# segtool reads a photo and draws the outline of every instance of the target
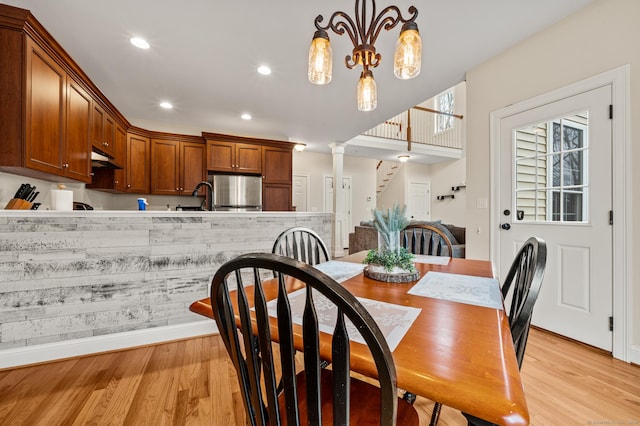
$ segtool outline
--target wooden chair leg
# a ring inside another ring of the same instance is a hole
[[[442,407],[442,404],[435,402],[434,407],[432,413],[431,420],[429,424],[429,426],[436,426],[439,419],[440,412]]]

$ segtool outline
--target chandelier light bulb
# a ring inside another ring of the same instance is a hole
[[[357,88],[357,100],[358,110],[363,111],[373,111],[377,106],[377,87],[371,71],[367,70],[362,72]]]
[[[325,30],[318,30],[314,35],[309,51],[308,72],[308,78],[311,83],[322,85],[330,83],[332,76],[332,49],[328,35]]]
[[[402,79],[410,79],[415,77],[420,73],[421,67],[421,56],[422,44],[416,22],[408,22],[403,25],[402,30],[396,44],[396,48],[394,56],[394,73],[397,78]]]

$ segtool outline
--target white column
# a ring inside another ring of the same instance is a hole
[[[341,257],[345,255],[344,248],[347,242],[343,242],[343,228],[346,224],[347,215],[345,203],[345,191],[343,187],[343,160],[346,143],[331,143],[333,162],[333,212],[332,235],[332,257]]]

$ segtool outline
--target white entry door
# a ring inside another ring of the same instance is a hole
[[[585,343],[611,351],[613,335],[609,328],[609,319],[612,314],[613,275],[612,270],[612,227],[609,222],[612,208],[612,129],[609,114],[612,86],[606,86],[500,119],[500,143],[499,210],[501,228],[499,241],[501,277],[505,277],[517,250],[529,236],[538,236],[547,242],[547,265],[542,287],[534,311],[532,324]]]
[[[409,199],[407,205],[407,216],[412,220],[430,220],[430,183],[409,182]]]

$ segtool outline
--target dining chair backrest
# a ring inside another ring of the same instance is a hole
[[[292,227],[282,232],[277,238],[272,249],[272,253],[283,255],[306,263],[311,265],[315,265],[330,260],[329,251],[322,239],[316,232],[311,229],[304,227]]]
[[[329,276],[303,262],[276,254],[257,253],[242,255],[222,265],[214,276],[211,288],[211,305],[222,338],[236,369],[248,418],[247,422],[252,425],[309,424],[322,424],[321,403],[321,374],[332,374],[333,424],[349,424],[350,394],[350,350],[346,319],[357,329],[366,343],[375,362],[380,386],[380,425],[395,425],[398,405],[395,367],[391,353],[382,333],[369,313],[353,295]],[[331,341],[332,367],[331,371],[321,368],[318,318],[313,299],[319,299],[321,295],[336,307],[337,318]],[[286,287],[294,282],[303,289],[305,301],[301,326],[294,324],[292,309]],[[294,340],[299,343],[299,334],[294,338],[294,329],[302,333],[304,372],[296,377]],[[266,294],[276,297],[277,318],[270,317]],[[280,411],[276,376],[280,370],[284,391],[280,398]],[[279,361],[273,350],[272,338],[277,339],[279,347]],[[307,391],[300,396],[298,386],[304,385]],[[276,279],[272,278],[268,271],[276,272]],[[371,395],[359,395],[358,398],[367,398]]]
[[[515,351],[519,368],[521,368],[527,343],[533,309],[539,293],[545,271],[547,251],[546,244],[541,238],[531,237],[521,247],[515,257],[502,286],[502,295],[505,302],[509,302],[509,322]],[[492,426],[493,424],[484,420],[463,412],[469,426]],[[439,407],[436,414],[432,415],[431,424],[435,426],[439,412]]]
[[[545,270],[547,253],[546,244],[541,238],[531,237],[521,247],[515,257],[502,286],[503,299],[509,302],[509,321],[519,367],[523,360],[529,332],[532,314],[541,286]]]
[[[418,224],[407,226],[401,234],[401,245],[414,254],[442,256],[447,256],[452,257],[453,253],[451,240],[439,229],[430,225],[425,225]]]

